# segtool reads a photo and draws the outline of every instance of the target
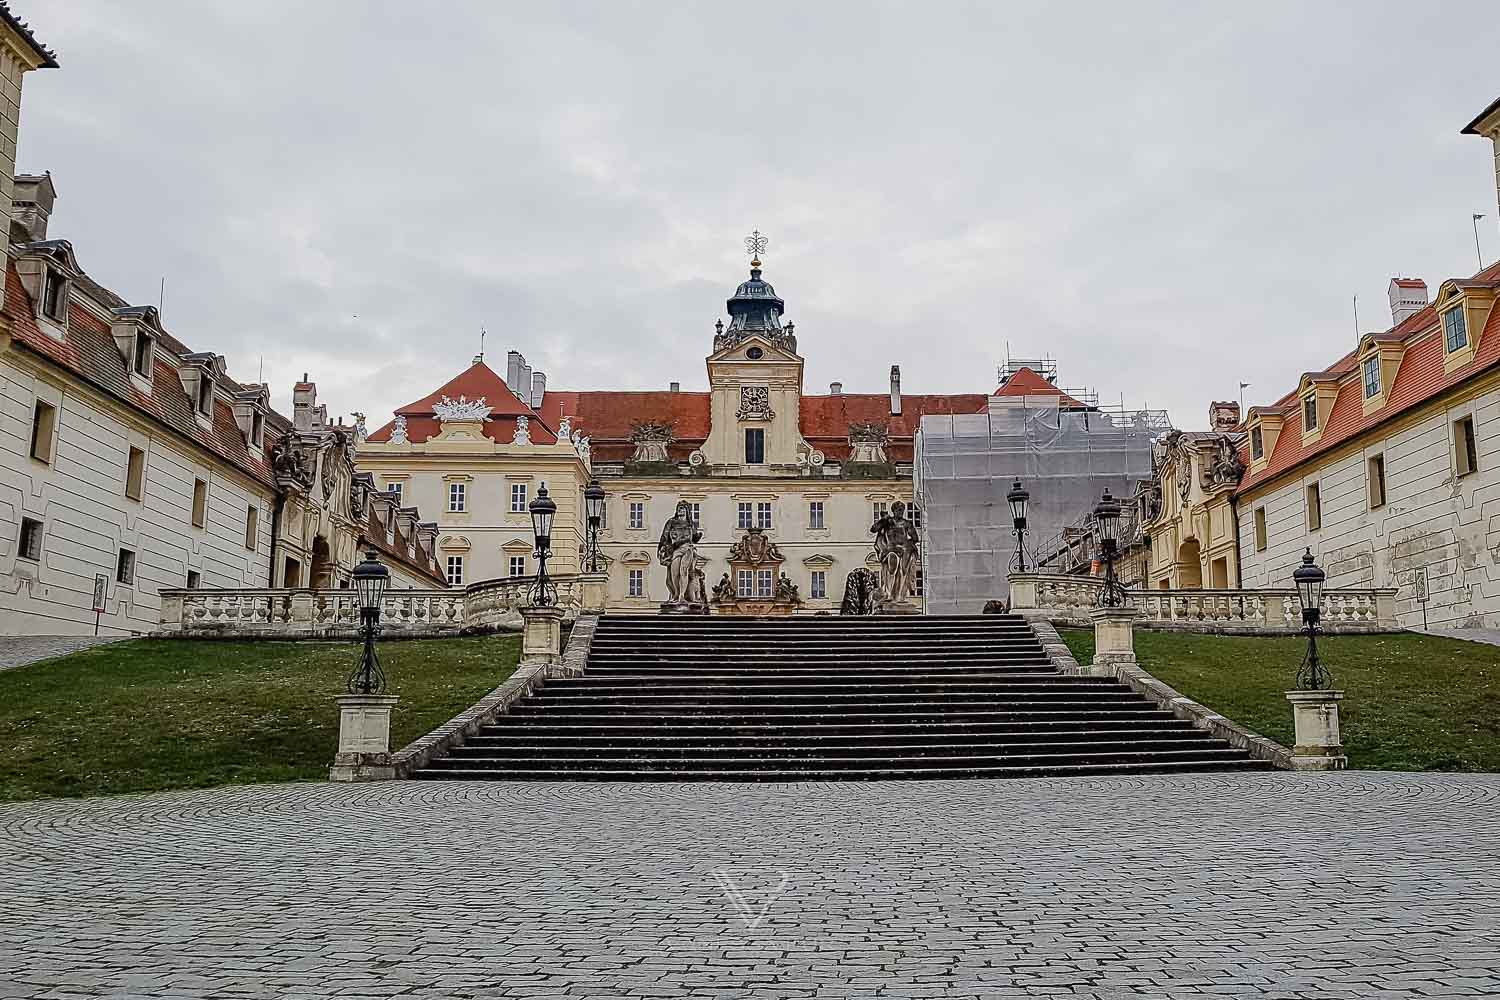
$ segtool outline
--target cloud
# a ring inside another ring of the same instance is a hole
[[[1168,409],[1180,426],[1202,426],[1210,398],[1272,399],[1352,344],[1354,295],[1365,330],[1386,324],[1385,281],[1399,271],[1438,280],[1475,269],[1469,213],[1485,211],[1490,260],[1500,250],[1489,148],[1457,129],[1496,95],[1485,71],[1500,35],[1484,3],[1449,4],[1444,18],[1412,19],[1409,6],[1269,4],[1231,11],[1175,5],[625,4],[149,4],[81,0],[18,10],[59,53],[63,68],[28,76],[19,160],[24,170],[52,169],[60,193],[53,232],[72,239],[89,273],[133,301],[156,301],[164,276],[166,324],[193,348],[221,351],[244,380],[264,366],[278,406],[287,406],[291,380],[308,370],[335,412],[366,411],[375,423],[466,365],[485,325],[492,359],[516,346],[560,388],[702,387],[714,320],[745,270],[740,237],[753,227],[771,234],[765,269],[795,319],[812,391],[842,379],[850,391],[880,391],[894,362],[912,392],[987,392],[1003,355],[1057,357],[1065,384]]]

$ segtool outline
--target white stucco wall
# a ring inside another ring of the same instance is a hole
[[[1421,627],[1423,606],[1417,601],[1413,576],[1425,568],[1428,579],[1427,623],[1500,626],[1500,426],[1500,390],[1490,390],[1472,399],[1433,412],[1352,452],[1338,452],[1335,459],[1279,485],[1271,492],[1241,499],[1239,537],[1245,587],[1290,587],[1293,570],[1308,546],[1328,575],[1327,587],[1397,587],[1397,614],[1404,627]],[[1456,473],[1452,423],[1467,414],[1474,418],[1479,470],[1460,479]],[[1386,505],[1373,511],[1368,506],[1367,459],[1382,453],[1385,459]],[[1307,530],[1306,486],[1319,482],[1322,513],[1320,529]],[[1268,548],[1256,552],[1254,510],[1265,507]]]
[[[272,503],[270,490],[109,400],[61,376],[42,378],[7,355],[0,357],[0,634],[82,634],[94,631],[93,595],[95,574],[104,574],[108,580],[107,603],[99,628],[104,635],[151,631],[158,624],[158,589],[184,587],[189,569],[201,573],[201,587],[263,587],[268,581]],[[58,407],[58,427],[50,466],[29,457],[32,414],[37,395]],[[140,502],[124,496],[129,445],[146,450],[144,490]],[[40,560],[18,558],[19,530],[23,516],[45,523]],[[191,526],[194,478],[209,483],[205,528]],[[116,583],[117,558],[122,546],[136,552],[135,581],[129,586]],[[252,502],[259,508],[256,548],[245,547],[247,511]]]

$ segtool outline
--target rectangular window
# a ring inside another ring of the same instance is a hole
[[[250,444],[256,448],[262,448],[264,441],[264,415],[256,411],[252,416],[252,425],[250,435]]]
[[[1303,418],[1304,430],[1313,430],[1317,428],[1318,424],[1318,415],[1315,395],[1304,398],[1303,404]]]
[[[36,562],[40,559],[43,534],[43,522],[34,519],[22,517],[19,536],[18,557]]]
[[[186,585],[187,589],[199,589],[201,582],[201,575],[199,571],[193,570],[188,570],[186,576]]]
[[[916,567],[914,583],[912,590],[912,595],[918,597],[923,597],[925,593],[924,584],[924,573],[920,566]]]
[[[1265,507],[1259,507],[1254,509],[1254,534],[1256,551],[1265,551],[1267,547],[1267,533]]]
[[[737,505],[737,527],[740,529],[747,529],[753,526],[753,508],[751,503],[747,502],[739,502]]]
[[[135,552],[123,548],[118,551],[116,580],[120,583],[126,585],[133,585],[135,574]]]
[[[813,570],[810,575],[810,582],[809,593],[811,598],[816,599],[825,599],[827,595],[826,588],[826,571],[820,570]]]
[[[745,464],[764,464],[764,428],[746,428],[745,433]]]
[[[197,403],[198,409],[201,414],[210,418],[213,414],[213,383],[212,379],[200,376]]]
[[[774,571],[767,569],[755,570],[756,597],[762,599],[769,599],[773,596],[774,586]]]
[[[639,529],[644,528],[644,502],[640,501],[631,501],[629,505],[629,527],[633,529]]]
[[[194,483],[191,522],[194,527],[199,528],[205,527],[208,495],[208,483],[201,479],[195,479]]]
[[[1257,426],[1251,429],[1250,436],[1250,447],[1252,459],[1259,460],[1264,456],[1263,436],[1261,427]]]
[[[401,506],[403,496],[403,481],[394,481],[385,484],[385,490],[393,495],[397,507]]]
[[[630,569],[628,572],[628,596],[634,598],[639,598],[644,596],[644,571],[640,569]]]
[[[1313,483],[1306,486],[1306,507],[1307,527],[1309,531],[1319,530],[1321,526],[1321,501],[1319,484]]]
[[[772,528],[772,502],[756,502],[756,527],[768,530]]]
[[[450,483],[448,492],[449,500],[448,508],[449,512],[464,512],[466,508],[466,483]]]
[[[59,322],[66,321],[66,299],[65,295],[67,286],[66,280],[57,272],[49,269],[46,273],[43,295],[43,312],[47,317]]]
[[[446,559],[445,574],[449,587],[463,586],[464,580],[464,561],[461,555],[448,555]]]
[[[526,575],[526,557],[523,555],[511,555],[508,561],[508,575],[512,577],[522,577]]]
[[[906,519],[914,526],[920,528],[922,525],[922,517],[921,510],[914,503],[908,502],[905,510]]]
[[[810,529],[822,529],[825,527],[824,514],[824,505],[823,501],[810,501],[808,506],[809,516],[809,520],[808,525]]]
[[[143,333],[138,332],[134,339],[132,365],[133,370],[137,375],[149,378],[153,370],[153,342],[151,337]]]
[[[252,504],[247,507],[246,528],[244,540],[245,549],[255,551],[258,546],[258,508]]]
[[[1462,304],[1443,314],[1442,322],[1445,338],[1446,351],[1450,354],[1463,349],[1468,345],[1465,316]]]
[[[528,513],[528,500],[527,496],[528,490],[526,483],[512,483],[511,488],[511,502],[510,509],[512,513]]]
[[[736,572],[736,595],[741,598],[754,598],[754,571],[741,569]]]
[[[144,487],[145,463],[145,450],[131,446],[128,450],[125,494],[128,498],[138,501],[142,499]]]
[[[1369,459],[1367,465],[1367,471],[1369,498],[1369,506],[1371,510],[1377,509],[1385,505],[1385,475],[1383,455],[1376,455]]]
[[[696,529],[701,529],[701,502],[689,502],[689,514],[693,524]]]
[[[35,403],[30,442],[30,457],[49,465],[53,459],[53,440],[57,423],[57,412],[54,406],[38,399]]]
[[[1454,422],[1454,444],[1458,475],[1465,476],[1477,471],[1477,446],[1473,417],[1469,416]]]
[[[887,515],[888,511],[888,504],[884,501],[876,501],[872,503],[872,521],[879,521]]]
[[[1380,359],[1378,354],[1372,354],[1362,362],[1362,375],[1365,399],[1370,399],[1379,396],[1382,390],[1380,367]]]

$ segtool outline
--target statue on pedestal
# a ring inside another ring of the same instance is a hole
[[[906,504],[898,500],[891,505],[890,509],[873,523],[871,531],[875,536],[874,550],[881,567],[878,603],[882,606],[893,605],[909,605],[908,597],[914,585],[919,541],[916,529],[905,516]]]
[[[688,611],[694,603],[705,604],[706,600],[702,592],[702,575],[697,565],[696,544],[702,539],[702,532],[697,529],[692,519],[690,504],[686,501],[679,501],[674,516],[667,521],[661,533],[658,548],[659,562],[665,567],[669,599],[663,605],[663,611]]]

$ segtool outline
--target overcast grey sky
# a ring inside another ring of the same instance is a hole
[[[1003,354],[1057,356],[1064,384],[1169,409],[1178,426],[1202,427],[1210,398],[1229,398],[1248,380],[1247,403],[1267,402],[1353,343],[1352,296],[1365,330],[1387,327],[1386,280],[1397,272],[1438,280],[1477,269],[1470,213],[1480,212],[1486,262],[1500,254],[1490,144],[1458,130],[1500,93],[1500,24],[1492,2],[1179,4],[830,3],[655,4],[14,1],[12,6],[58,54],[63,68],[27,76],[19,168],[52,171],[60,194],[52,233],[72,240],[85,270],[133,302],[155,302],[165,274],[167,325],[194,349],[225,353],[233,376],[253,382],[261,355],[277,407],[287,407],[291,381],[308,370],[334,412],[367,411],[374,426],[469,363],[483,323],[495,368],[514,345],[559,388],[703,388],[713,323],[746,267],[741,238],[754,227],[771,237],[765,269],[796,323],[810,390],[882,391],[895,362],[908,392],[989,392]]]

